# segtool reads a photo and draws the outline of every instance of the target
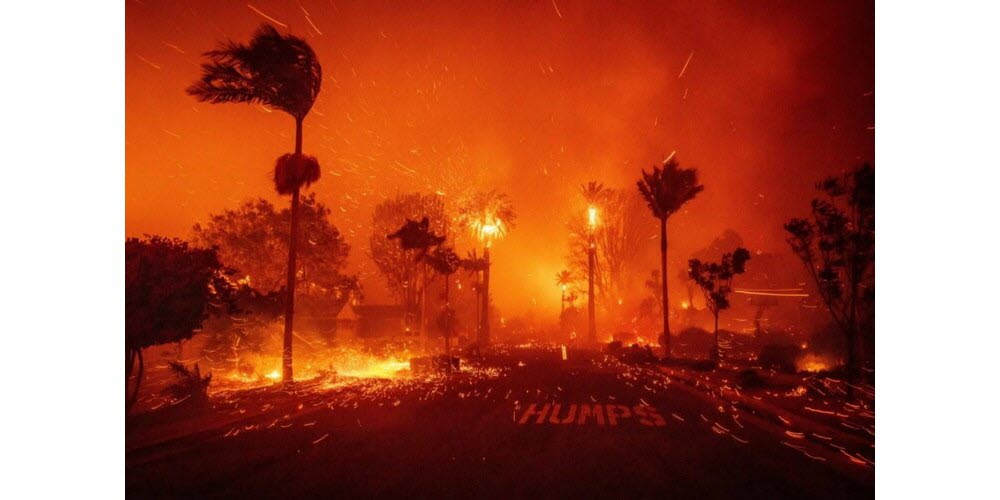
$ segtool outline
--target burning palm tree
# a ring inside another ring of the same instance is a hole
[[[596,343],[596,306],[594,298],[595,290],[594,277],[596,261],[596,248],[595,235],[598,225],[598,214],[599,206],[606,202],[611,192],[601,183],[593,181],[581,186],[580,190],[587,204],[587,223],[588,285],[588,342]]]
[[[229,41],[204,54],[209,61],[202,65],[202,78],[187,89],[188,93],[203,102],[216,103],[243,103],[262,104],[280,109],[295,118],[295,153],[280,156],[274,170],[274,179],[277,193],[292,196],[286,291],[287,295],[284,333],[282,381],[292,382],[292,337],[296,275],[296,253],[298,226],[299,191],[319,179],[319,167],[316,158],[302,155],[302,122],[311,109],[320,90],[322,78],[321,66],[312,48],[301,38],[282,34],[269,24],[264,24],[253,33],[249,44]]]
[[[560,287],[561,297],[561,304],[560,318],[561,320],[565,309],[566,293],[569,285],[573,283],[574,279],[572,273],[568,270],[563,270],[556,274],[555,278],[556,284]]]
[[[494,241],[502,239],[513,226],[516,218],[516,214],[506,194],[491,190],[492,191],[476,193],[462,201],[458,219],[460,223],[466,227],[473,237],[477,238],[484,246],[483,259],[485,263],[483,271],[481,317],[478,344],[483,345],[489,343],[489,280],[490,262],[489,251]]]
[[[663,327],[662,340],[668,358],[670,354],[670,339],[667,274],[667,219],[676,212],[686,203],[697,196],[705,188],[698,183],[697,169],[681,169],[676,158],[672,155],[664,163],[662,168],[654,166],[651,173],[642,170],[642,177],[637,183],[639,191],[647,203],[652,213],[660,222],[661,279],[663,303],[662,311]]]

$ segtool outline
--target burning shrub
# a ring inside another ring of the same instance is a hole
[[[177,379],[174,383],[170,385],[165,389],[165,393],[171,397],[177,402],[186,400],[192,404],[199,405],[208,401],[208,388],[211,382],[212,377],[211,372],[202,378],[199,366],[196,362],[193,369],[189,369],[181,363],[177,361],[170,361],[169,367]]]

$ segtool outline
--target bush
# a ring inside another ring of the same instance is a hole
[[[707,357],[711,351],[714,343],[714,337],[712,333],[697,327],[691,327],[683,330],[676,336],[676,343],[685,354],[692,356]]]
[[[177,381],[172,384],[165,389],[165,393],[172,397],[176,401],[186,400],[192,404],[197,405],[204,404],[208,399],[208,390],[212,377],[211,373],[202,378],[199,366],[196,362],[193,369],[189,369],[181,363],[177,361],[170,361],[169,365],[172,372],[177,377]]]
[[[796,372],[796,360],[800,354],[800,348],[793,345],[775,344],[770,344],[762,348],[758,358],[762,366],[788,372]]]
[[[741,370],[738,376],[739,386],[745,389],[751,389],[764,387],[767,383],[765,381],[756,370],[751,369]]]

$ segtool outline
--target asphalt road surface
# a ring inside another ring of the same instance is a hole
[[[572,351],[564,362],[558,349],[510,349],[489,355],[475,369],[443,379],[341,381],[305,383],[288,392],[276,387],[214,395],[211,409],[195,412],[179,407],[136,417],[129,424],[126,437],[126,491],[129,497],[296,498],[423,497],[552,498],[865,498],[874,496],[874,466],[849,460],[835,448],[798,439],[780,426],[737,409],[662,375],[656,367],[633,367],[584,351]]]

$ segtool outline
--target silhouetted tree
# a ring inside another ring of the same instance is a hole
[[[420,288],[420,302],[421,306],[420,323],[420,336],[425,339],[426,333],[426,291],[428,284],[428,278],[426,270],[427,263],[425,257],[432,247],[437,247],[445,241],[445,237],[434,233],[430,228],[430,221],[428,217],[423,217],[419,222],[409,219],[395,232],[388,235],[386,239],[397,240],[404,251],[415,251],[415,259],[421,267],[422,282]]]
[[[829,177],[819,182],[816,187],[827,197],[812,200],[810,217],[803,219],[795,218],[785,224],[789,244],[796,255],[802,260],[816,285],[825,305],[844,336],[846,345],[848,394],[851,398],[856,364],[857,342],[862,323],[874,312],[875,214],[875,176],[873,167],[867,164],[839,176]]]
[[[415,259],[419,261],[427,254],[431,247],[435,247],[442,244],[445,240],[445,236],[434,233],[430,228],[430,221],[428,217],[424,217],[419,221],[415,221],[410,219],[406,219],[405,223],[395,232],[387,236],[389,240],[397,239],[402,249],[407,250],[416,250],[416,254]]]
[[[202,78],[187,89],[188,93],[203,101],[214,103],[258,103],[277,108],[291,115],[295,121],[295,153],[282,155],[277,161],[274,171],[275,188],[280,195],[292,195],[288,252],[287,292],[283,354],[282,381],[292,382],[292,338],[296,276],[296,255],[298,235],[299,188],[308,186],[319,179],[320,171],[316,158],[302,154],[302,122],[311,109],[321,88],[322,76],[321,66],[312,48],[302,38],[282,34],[269,24],[264,24],[253,33],[249,45],[230,41],[204,54],[210,61],[202,65]]]
[[[215,250],[191,248],[182,240],[151,236],[144,239],[128,238],[125,243],[125,324],[126,384],[136,370],[136,377],[131,395],[126,394],[126,413],[130,410],[136,401],[144,373],[143,349],[151,346],[177,342],[190,338],[212,310],[218,310],[230,302],[234,287],[228,276],[233,273],[221,264]]]
[[[475,280],[473,286],[476,295],[475,300],[475,320],[477,335],[480,330],[481,326],[481,316],[482,308],[480,307],[482,290],[481,281],[481,276],[488,266],[488,262],[483,258],[478,256],[476,250],[467,251],[467,257],[461,260],[461,268],[472,274]]]
[[[639,273],[635,272],[640,264],[640,258],[646,239],[646,220],[642,199],[636,192],[609,188],[604,188],[603,194],[597,197],[595,206],[598,210],[599,223],[593,231],[595,246],[595,278],[596,294],[602,307],[609,312],[614,311],[620,300],[633,296]],[[570,268],[576,276],[587,276],[589,241],[588,215],[576,210],[567,225],[570,233],[568,259]]]
[[[241,281],[261,294],[269,294],[282,289],[287,280],[287,266],[282,262],[288,251],[287,222],[290,216],[289,207],[279,211],[265,199],[247,200],[237,208],[210,215],[208,222],[193,227],[193,243],[205,248],[217,247],[220,259],[225,265],[236,270]],[[298,248],[296,264],[300,294],[325,303],[332,302],[335,309],[357,285],[356,278],[343,275],[350,248],[339,231],[330,221],[330,210],[315,198],[315,192],[302,198],[299,210],[299,223],[303,230],[298,235]]]
[[[405,250],[395,241],[386,238],[386,236],[401,227],[407,219],[417,220],[426,216],[429,220],[429,231],[443,235],[448,233],[448,220],[441,197],[431,194],[409,193],[396,195],[396,197],[382,202],[375,206],[372,217],[372,230],[369,240],[369,255],[379,272],[385,279],[388,288],[399,304],[403,305],[408,313],[412,313],[417,305],[418,282],[429,281],[433,276],[421,276],[422,268],[416,258],[416,250]]]
[[[654,269],[650,273],[649,277],[644,282],[644,288],[649,291],[650,295],[642,300],[640,307],[640,313],[644,316],[651,316],[655,311],[655,314],[662,317],[663,301],[663,288],[660,279],[660,272]]]
[[[639,191],[647,203],[652,213],[660,222],[661,278],[663,305],[662,309],[663,325],[662,340],[665,347],[667,357],[671,356],[669,318],[669,300],[667,280],[667,220],[686,203],[697,196],[705,188],[698,184],[697,169],[681,169],[675,156],[671,156],[660,168],[654,166],[651,173],[642,170],[642,177],[637,183]]]
[[[445,354],[448,359],[447,365],[450,373],[451,367],[450,339],[453,333],[455,313],[450,300],[450,288],[451,276],[460,269],[462,261],[451,247],[439,246],[427,253],[424,258],[434,271],[444,277],[445,284],[444,295],[444,304],[439,319],[440,326],[444,333],[445,341]]]
[[[565,307],[566,292],[571,284],[574,282],[574,277],[572,272],[568,270],[563,270],[556,274],[555,278],[556,284],[560,287],[561,299],[561,305],[560,318]]]
[[[751,258],[748,250],[744,248],[738,248],[732,253],[727,253],[722,256],[720,262],[703,262],[698,259],[689,259],[689,276],[701,289],[704,295],[706,306],[712,313],[714,317],[714,341],[711,356],[712,361],[719,362],[718,323],[720,311],[730,308],[728,297],[732,290],[732,281],[735,275],[744,273],[746,269],[746,262]]]
[[[199,366],[196,362],[193,367],[189,369],[179,361],[170,361],[168,365],[172,373],[175,377],[175,381],[166,388],[164,392],[172,398],[174,402],[185,401],[193,405],[203,405],[208,399],[208,390],[212,377],[211,373],[202,377]]]
[[[744,247],[744,242],[741,236],[735,231],[731,229],[725,229],[723,233],[715,238],[705,247],[691,254],[691,259],[697,259],[701,261],[714,261],[722,256],[728,249]],[[687,295],[689,307],[689,311],[695,311],[693,297],[697,284],[689,278],[689,269],[685,268],[678,273],[677,278],[684,284]]]

